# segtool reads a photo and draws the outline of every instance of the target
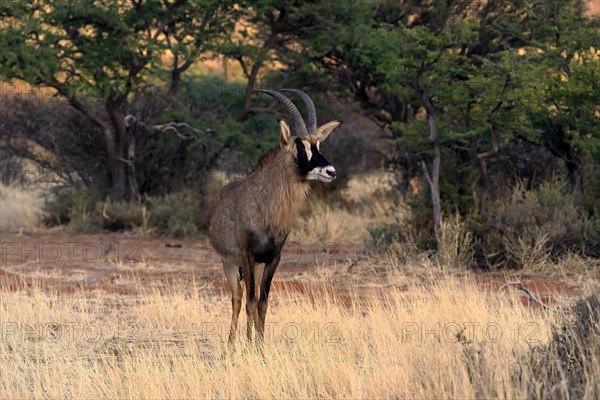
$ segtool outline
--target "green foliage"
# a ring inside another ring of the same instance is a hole
[[[158,1],[124,2],[115,0],[101,1],[86,0],[82,1],[58,0],[51,2],[3,2],[0,6],[0,48],[9,50],[0,53],[0,77],[8,81],[21,80],[35,86],[48,87],[64,98],[102,131],[102,137],[107,155],[106,169],[113,189],[113,198],[117,201],[139,198],[139,191],[133,169],[128,166],[135,161],[135,149],[139,147],[131,119],[140,121],[139,115],[131,114],[133,103],[148,92],[157,93],[152,87],[161,86],[162,93],[153,105],[143,110],[145,121],[137,125],[144,125],[159,116],[168,106],[170,98],[177,90],[182,74],[204,53],[210,50],[223,34],[230,31],[235,23],[230,1]],[[157,77],[166,77],[166,83],[157,84]]]
[[[219,1],[198,1],[182,2],[150,1],[137,4],[112,0],[102,2],[89,0],[81,1],[59,0],[46,5],[35,2],[3,2],[0,11],[3,18],[0,36],[0,47],[11,51],[3,51],[0,56],[0,75],[9,79],[22,79],[33,85],[46,85],[56,88],[67,98],[80,95],[97,97],[105,100],[122,101],[137,86],[147,82],[151,75],[165,68],[160,57],[169,51],[176,57],[180,65],[194,60],[210,40],[216,39],[223,31],[231,27],[232,19],[218,19],[230,4]],[[156,28],[164,26],[165,32]],[[168,33],[168,40],[164,37],[163,33]]]
[[[495,2],[478,9],[473,2],[432,3],[392,2],[360,3],[353,8],[353,2],[336,3],[334,13],[322,5],[319,14],[331,20],[328,28],[308,32],[299,40],[311,50],[316,63],[337,74],[338,80],[345,84],[377,120],[385,122],[398,139],[399,157],[393,162],[410,176],[422,173],[420,166],[423,161],[429,162],[434,158],[424,113],[424,96],[432,103],[437,121],[437,139],[442,148],[442,161],[440,191],[445,212],[468,213],[474,206],[473,188],[483,187],[479,156],[483,154],[493,162],[504,147],[527,144],[543,147],[563,162],[566,180],[577,201],[584,201],[588,212],[593,212],[589,204],[598,200],[593,183],[598,180],[600,117],[599,63],[600,19],[587,15],[582,1],[575,0],[556,2]]]
[[[138,172],[140,185],[143,193],[154,195],[159,195],[185,187],[194,187],[202,194],[208,177],[215,169],[244,175],[263,153],[278,143],[279,131],[275,115],[253,114],[238,122],[234,117],[242,106],[241,85],[225,81],[222,77],[201,75],[188,77],[181,82],[177,106],[172,108],[162,116],[161,122],[178,121],[185,122],[197,130],[183,129],[179,130],[185,135],[184,139],[170,131],[161,131],[151,132],[145,145],[140,151],[136,168]],[[177,185],[173,184],[174,163],[181,163],[181,177]]]
[[[598,151],[600,144],[600,90],[600,53],[597,48],[600,41],[599,21],[587,18],[573,10],[566,8],[561,8],[559,13],[547,17],[539,16],[532,24],[540,29],[552,29],[555,33],[552,41],[535,41],[527,53],[513,57],[513,77],[519,88],[515,95],[514,104],[530,122],[531,129],[524,130],[519,134],[527,140],[539,143],[549,149],[557,157],[565,162],[569,182],[579,197],[584,191],[584,162],[589,154],[595,161],[600,159]]]

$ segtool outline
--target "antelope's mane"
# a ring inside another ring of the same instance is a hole
[[[256,164],[254,168],[250,173],[251,174],[255,172],[261,171],[267,165],[279,155],[282,150],[280,146],[276,146],[268,151],[260,157]]]

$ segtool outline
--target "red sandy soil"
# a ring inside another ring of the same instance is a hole
[[[137,293],[138,289],[133,283],[163,287],[176,282],[194,282],[211,287],[219,291],[227,290],[220,258],[205,238],[192,240],[138,236],[126,234],[96,234],[72,235],[58,232],[18,234],[2,234],[0,241],[0,289],[5,290],[15,290],[25,286],[35,285],[45,289],[62,292],[102,290],[113,293]],[[276,279],[280,281],[308,274],[317,266],[345,261],[359,253],[362,249],[357,246],[301,244],[291,242],[286,245]]]
[[[223,275],[220,259],[205,238],[187,239],[174,239],[138,236],[120,233],[75,235],[48,231],[41,233],[31,233],[19,235],[2,233],[0,240],[0,291],[12,291],[34,286],[54,292],[69,293],[79,291],[97,291],[125,295],[136,295],[142,288],[155,287],[161,290],[167,290],[175,284],[195,284],[213,295],[228,295],[229,291]],[[338,265],[345,265],[365,256],[363,246],[328,245],[288,243],[284,249],[282,260],[274,281],[274,290],[292,291],[309,298],[316,298],[325,292],[334,290],[340,301],[347,305],[364,300],[376,293],[377,285],[385,280],[385,274],[362,273],[359,279],[332,278],[333,286],[314,276]],[[533,277],[521,277],[520,281],[545,303],[552,304],[556,298],[575,297],[581,295],[581,288],[573,284],[537,276]],[[469,274],[477,284],[490,291],[497,290],[506,282],[513,279],[490,273],[476,274]],[[531,303],[523,292],[523,303]],[[413,278],[407,274],[407,281]]]

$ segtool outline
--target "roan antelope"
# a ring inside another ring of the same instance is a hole
[[[261,157],[255,168],[244,180],[226,185],[221,191],[220,200],[212,215],[209,232],[210,242],[221,256],[225,273],[232,292],[232,317],[229,338],[230,346],[235,342],[239,314],[241,309],[243,292],[239,281],[244,280],[246,291],[247,337],[252,341],[252,325],[255,324],[259,342],[263,338],[270,286],[275,272],[280,261],[281,251],[294,221],[299,214],[300,208],[310,189],[308,180],[332,181],[336,176],[335,168],[319,153],[320,145],[341,122],[331,121],[317,128],[316,110],[312,101],[306,93],[295,89],[283,89],[300,97],[306,106],[308,114],[306,125],[295,104],[278,91],[266,90],[255,90],[271,96],[283,104],[291,115],[295,136],[290,131],[289,125],[280,119],[280,144]]]

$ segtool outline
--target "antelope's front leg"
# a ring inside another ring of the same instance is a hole
[[[246,303],[247,325],[247,336],[248,340],[252,340],[252,328],[256,311],[256,288],[254,268],[254,258],[250,255],[246,255],[242,261],[242,273],[246,290]]]
[[[257,332],[262,340],[264,333],[264,329],[266,316],[268,305],[268,298],[273,277],[280,261],[280,254],[278,254],[272,261],[265,266],[261,279],[260,288],[260,297],[258,301],[258,311],[259,321],[257,324]]]

